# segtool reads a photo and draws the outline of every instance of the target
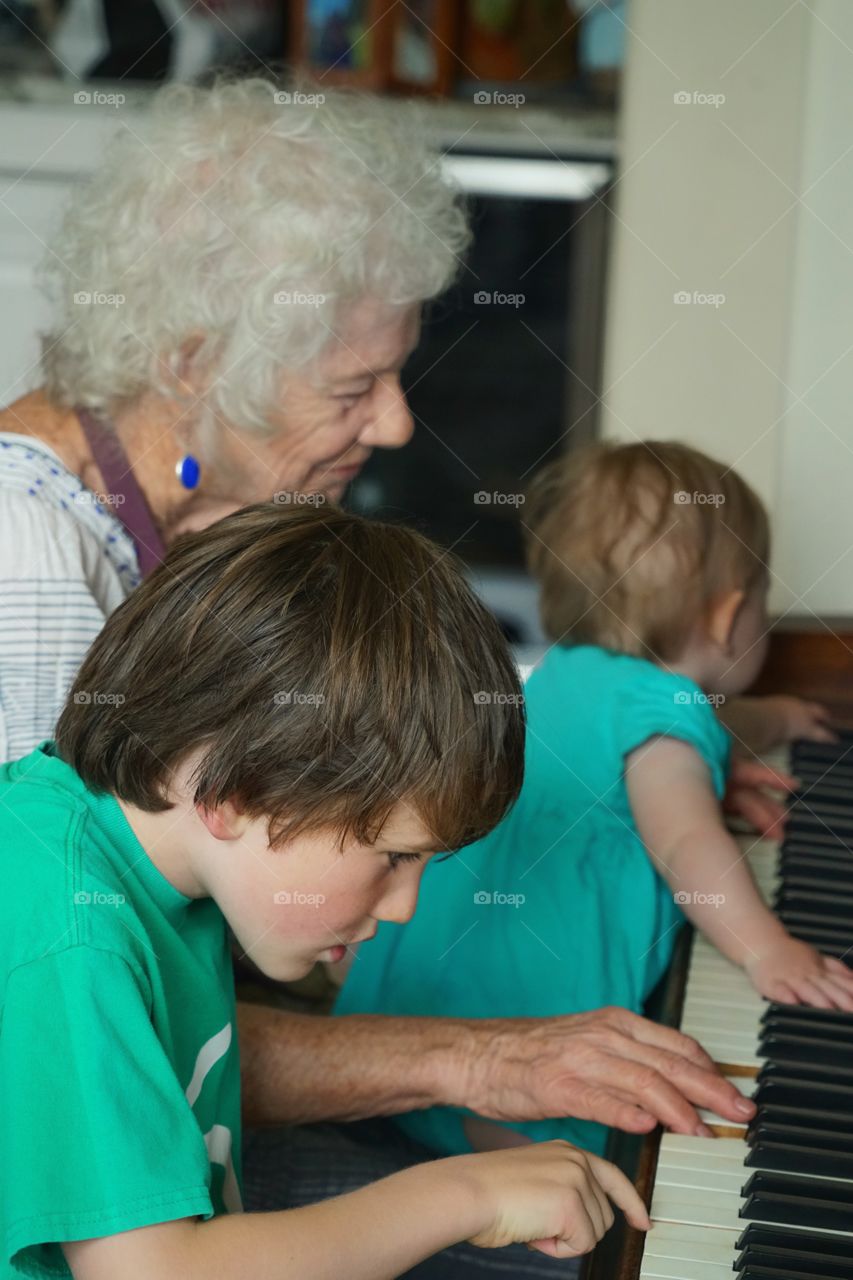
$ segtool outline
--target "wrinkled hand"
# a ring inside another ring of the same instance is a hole
[[[708,1136],[709,1130],[700,1122],[695,1107],[706,1108],[739,1123],[752,1117],[755,1107],[721,1076],[709,1057],[694,1040],[623,1009],[609,1007],[585,1013],[551,1018],[484,1020],[476,1029],[470,1072],[464,1090],[463,1105],[490,1119],[517,1121],[566,1117],[592,1120],[633,1133],[649,1132],[658,1122],[675,1132]]]
[[[789,793],[797,789],[797,780],[791,775],[773,768],[758,761],[748,760],[733,756],[723,804],[724,811],[727,815],[744,819],[748,824],[766,838],[780,840],[784,834],[784,827],[787,810],[786,804],[771,793]]]
[[[786,935],[781,940],[766,947],[745,962],[744,968],[757,991],[771,1001],[782,1003],[810,1005],[819,1008],[853,1011],[853,971],[841,961],[831,956],[824,956],[811,946]]]

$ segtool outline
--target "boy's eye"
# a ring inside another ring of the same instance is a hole
[[[407,853],[389,852],[388,855],[389,864],[392,870],[396,868],[401,862],[420,862],[422,855],[419,853]]]

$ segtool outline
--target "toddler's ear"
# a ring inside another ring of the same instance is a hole
[[[196,813],[212,836],[220,840],[231,840],[240,838],[244,833],[250,822],[249,816],[244,813],[231,801],[226,801],[216,807],[208,807],[202,804],[196,804]]]
[[[739,587],[717,597],[709,604],[707,618],[708,634],[711,641],[721,649],[729,650],[732,634],[738,613],[747,595]]]

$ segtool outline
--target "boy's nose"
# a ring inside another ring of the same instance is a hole
[[[413,885],[396,888],[383,898],[375,914],[379,919],[393,923],[405,924],[411,919],[416,908],[420,878]]]

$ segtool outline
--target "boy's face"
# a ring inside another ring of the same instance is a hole
[[[380,920],[406,923],[414,912],[423,867],[435,849],[435,842],[411,808],[399,803],[373,846],[350,840],[341,852],[337,834],[330,830],[301,836],[279,849],[270,849],[265,820],[248,821],[238,838],[221,841],[203,871],[206,887],[227,919],[243,952],[266,974],[278,980],[292,980],[306,975],[318,959],[339,962],[351,944],[372,937]]]

